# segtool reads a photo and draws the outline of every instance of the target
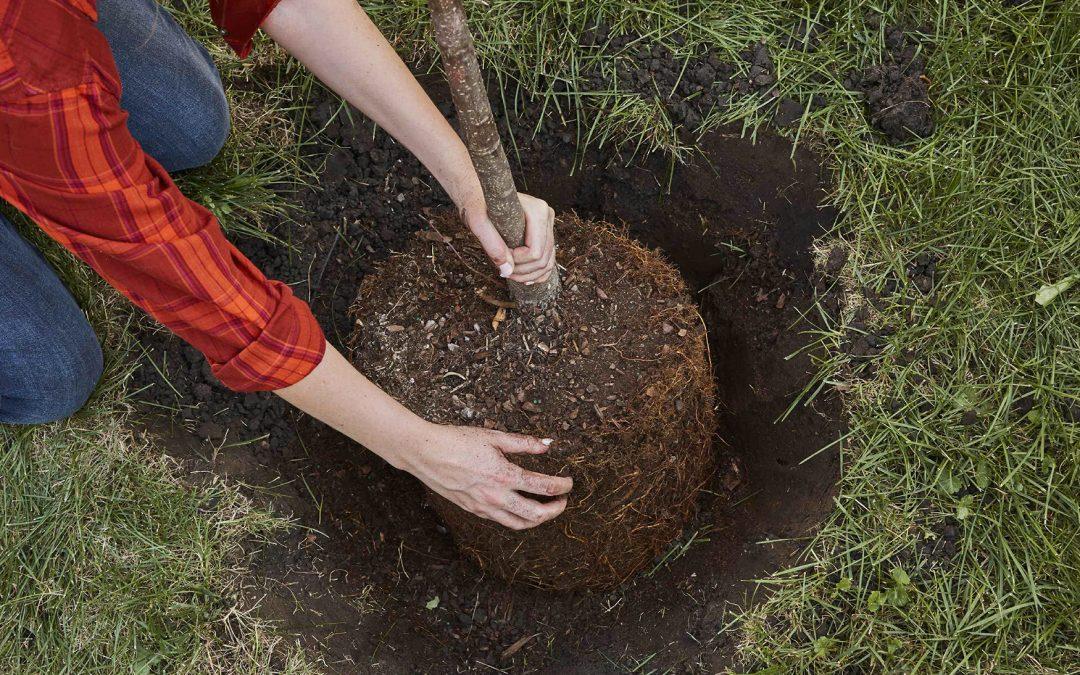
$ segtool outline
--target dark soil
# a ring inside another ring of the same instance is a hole
[[[557,304],[532,315],[506,308],[509,297],[505,283],[494,276],[482,249],[454,213],[447,213],[364,280],[356,305],[353,362],[381,387],[423,418],[445,424],[468,424],[556,439],[546,454],[513,456],[509,459],[532,471],[575,479],[566,510],[557,520],[520,533],[472,515],[433,494],[434,506],[462,550],[486,569],[510,581],[558,590],[614,588],[655,559],[680,534],[713,470],[714,386],[704,325],[679,273],[656,252],[643,247],[613,227],[563,214],[555,222],[563,286]]]
[[[725,459],[678,547],[615,592],[557,594],[508,585],[462,558],[416,482],[317,422],[294,415],[272,394],[237,396],[218,387],[199,356],[163,332],[143,337],[153,366],[140,369],[148,423],[166,436],[162,444],[199,471],[207,469],[253,486],[252,494],[308,526],[258,554],[248,596],[262,598],[262,611],[341,671],[430,672],[487,671],[486,665],[518,671],[619,673],[653,654],[647,668],[713,672],[732,658],[733,638],[717,634],[732,607],[757,591],[748,581],[794,563],[800,543],[829,510],[839,468],[837,446],[816,453],[841,435],[839,402],[825,394],[784,414],[809,377],[805,312],[829,283],[814,273],[809,246],[835,220],[835,212],[817,207],[825,198],[822,169],[813,155],[772,134],[760,133],[756,144],[723,130],[703,138],[701,157],[674,169],[660,156],[624,168],[609,154],[589,154],[575,163],[570,131],[548,125],[537,139],[521,144],[520,184],[561,211],[574,209],[584,218],[626,223],[639,241],[663,249],[696,291],[707,326],[716,372],[720,452]],[[327,152],[336,144],[320,191],[303,194],[299,227],[282,224],[277,232],[294,250],[247,239],[237,244],[270,275],[294,284],[298,295],[309,298],[330,339],[342,346],[353,328],[347,310],[366,271],[425,224],[430,208],[447,205],[446,198],[411,156],[383,134],[330,117],[336,103],[315,101],[313,119],[326,126]],[[517,125],[518,138],[530,139],[522,125]],[[436,100],[449,99],[435,86]],[[830,255],[830,268],[844,263]]]
[[[885,51],[880,63],[849,74],[845,79],[845,87],[862,93],[868,108],[871,124],[886,135],[893,142],[902,143],[930,136],[935,128],[932,105],[929,95],[930,81],[926,74],[925,51],[898,26],[885,28]]]
[[[617,56],[614,69],[609,67],[611,60],[602,60],[584,72],[584,87],[590,91],[632,91],[648,99],[660,100],[684,141],[691,142],[696,138],[695,132],[710,113],[743,96],[763,97],[778,126],[789,126],[800,119],[808,105],[814,108],[822,107],[825,101],[818,96],[807,102],[780,97],[774,63],[768,46],[764,41],[751,44],[739,54],[741,63],[727,62],[718,50],[706,46],[698,53],[686,54],[684,39],[678,35],[671,36],[672,47],[682,53],[676,54],[671,47],[646,41],[638,34],[628,32],[612,37],[608,26],[602,25],[582,35],[583,49],[593,48],[606,56]],[[821,31],[820,25],[800,22],[789,39],[789,46],[811,52],[816,45]]]

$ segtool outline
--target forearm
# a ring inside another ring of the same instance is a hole
[[[313,72],[324,83],[378,124],[413,153],[428,169],[460,208],[481,199],[480,186],[465,146],[391,46],[355,0],[283,0],[264,22],[263,28],[273,39]]]
[[[355,0],[282,0],[262,26],[280,44],[325,83],[395,137],[424,164],[450,195],[501,274],[523,283],[550,273],[553,257],[551,232],[554,214],[541,200],[523,198],[530,245],[510,251],[487,217],[483,194],[466,147]],[[565,494],[573,487],[571,478],[546,476],[525,470],[505,459],[505,453],[544,453],[553,440],[533,438],[479,428],[438,425],[419,418],[362,375],[328,343],[321,363],[303,379],[276,392],[280,397],[367,447],[396,467],[411,472],[436,493],[472,513],[516,529],[535,526],[560,514],[566,506]],[[556,497],[542,503],[522,494]],[[512,276],[519,262],[522,274]]]
[[[445,426],[425,422],[402,406],[362,375],[327,342],[323,361],[307,377],[293,385],[275,392],[288,402],[326,423],[374,451],[394,466],[411,472],[437,493],[475,514],[516,529],[531,527],[560,514],[567,504],[564,497],[541,503],[524,497],[520,492],[558,497],[567,493],[574,483],[567,477],[552,477],[524,470],[505,459],[504,453],[543,453],[552,442],[483,429]]]
[[[295,384],[274,392],[292,405],[323,422],[375,452],[397,468],[406,468],[407,458],[402,456],[401,449],[423,444],[431,426],[388,395],[353,367],[331,344],[327,343],[322,361],[309,375]]]

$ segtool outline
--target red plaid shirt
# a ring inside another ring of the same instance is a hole
[[[0,195],[28,215],[53,238],[78,256],[132,301],[203,352],[217,377],[228,387],[241,391],[271,390],[294,384],[313,370],[323,357],[324,337],[309,308],[283,283],[269,280],[224,237],[213,214],[181,194],[165,170],[142,150],[126,128],[126,114],[120,107],[120,81],[107,43],[96,27],[95,0],[0,0]],[[243,54],[250,50],[250,38],[278,0],[212,0],[212,12],[233,48]]]

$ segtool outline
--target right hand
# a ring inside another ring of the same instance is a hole
[[[487,208],[482,196],[473,199],[459,209],[465,223],[474,234],[492,262],[499,270],[500,276],[528,285],[547,280],[555,268],[555,246],[554,231],[555,212],[544,200],[522,193],[517,193],[525,218],[525,244],[511,250],[498,232],[487,214]]]
[[[538,454],[546,452],[549,443],[532,437],[471,427],[458,427],[425,423],[425,426],[399,457],[397,465],[413,474],[434,491],[458,506],[482,518],[489,519],[515,530],[529,529],[558,516],[566,507],[566,495],[573,486],[572,478],[550,476],[522,469],[505,458],[504,453],[521,453]],[[545,503],[532,499],[521,493],[557,498]]]

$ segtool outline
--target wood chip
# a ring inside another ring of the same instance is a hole
[[[599,299],[604,300],[610,299],[603,289],[596,287],[596,293]]]
[[[781,293],[775,305],[776,309],[783,309],[786,303],[786,293]]]
[[[400,332],[405,330],[404,326],[400,325],[395,324],[387,326],[387,332],[391,333],[395,333]]]
[[[419,238],[437,243],[449,243],[452,239],[434,230],[425,230],[416,234]]]
[[[499,326],[506,318],[507,311],[505,307],[499,307],[496,312],[492,320],[492,326],[493,330],[498,330]]]
[[[483,301],[496,307],[509,309],[513,309],[517,308],[517,303],[512,301],[500,299],[492,295],[485,288],[477,288],[476,293]]]
[[[504,660],[510,658],[529,642],[540,634],[538,633],[537,633],[523,637],[516,641],[504,650],[500,655],[500,660]]]

